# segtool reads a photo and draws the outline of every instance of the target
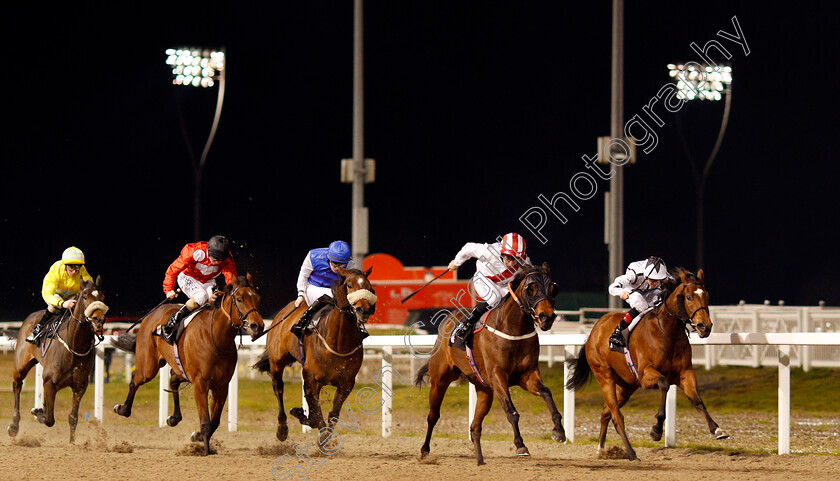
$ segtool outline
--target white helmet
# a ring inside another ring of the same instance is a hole
[[[647,261],[644,270],[644,274],[645,278],[653,280],[665,280],[668,276],[667,267],[660,257],[651,256]]]

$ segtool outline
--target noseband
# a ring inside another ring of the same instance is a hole
[[[104,339],[103,335],[97,333],[93,323],[95,319],[91,316],[95,310],[102,310],[104,316],[110,308],[102,301],[96,300],[85,307],[82,319],[77,318],[74,312],[76,307],[69,311],[70,317],[79,324],[89,326],[95,337],[91,342],[91,346],[86,352],[82,353],[77,352],[71,348],[67,342],[61,338],[56,328],[55,336],[66,349],[75,356],[82,357],[86,356]],[[82,303],[82,291],[76,297],[77,305]]]

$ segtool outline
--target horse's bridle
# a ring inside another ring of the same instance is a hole
[[[703,287],[703,283],[693,282],[691,283],[686,283],[682,284],[682,289],[678,295],[677,293],[678,312],[676,314],[670,311],[667,305],[667,301],[665,304],[666,309],[670,315],[687,325],[690,325],[692,329],[696,330],[696,324],[693,319],[698,312],[702,310],[709,312],[708,306],[702,306],[696,309],[689,315],[685,307],[686,298],[685,294],[685,290],[688,286],[697,285]]]
[[[364,324],[359,322],[355,315],[355,307],[350,303],[348,298],[348,305],[340,308],[338,308],[341,313],[346,316],[354,318],[356,321],[357,326]],[[364,312],[370,317],[375,313],[376,305],[375,303],[369,305],[370,307],[369,312]],[[354,275],[346,278],[345,284],[352,278],[361,275],[357,274]],[[373,289],[372,287],[369,289],[364,289],[374,293]]]
[[[236,303],[234,295],[239,289],[247,286],[240,286],[233,289],[230,293],[226,294],[230,297],[231,305],[228,310],[228,316],[231,321],[232,327],[239,328],[245,326],[247,318],[251,313],[255,312],[259,313],[257,308],[252,308],[243,314]],[[235,309],[240,320],[240,325],[233,324],[232,318],[233,319],[232,315],[233,309]]]
[[[79,353],[72,349],[69,345],[59,334],[57,328],[55,332],[55,336],[68,351],[76,356],[81,357],[87,356],[99,343],[104,340],[104,336],[97,333],[94,324],[94,320],[86,311],[94,304],[92,303],[87,306],[84,306],[83,313],[84,319],[78,319],[73,311],[78,308],[75,305],[73,309],[68,309],[68,313],[72,319],[81,325],[87,325],[95,336],[91,343],[91,347],[84,353]],[[84,291],[80,291],[76,296],[76,304],[81,307],[83,306],[82,297]],[[107,306],[100,301],[93,301],[101,303],[107,313]]]
[[[536,295],[532,297],[527,295],[527,288],[522,300],[515,294],[510,282],[508,284],[508,290],[511,296],[520,308],[525,314],[530,315],[535,323],[539,317],[536,313],[536,307],[541,301],[546,300],[551,301],[553,306],[553,299],[549,292],[552,286],[556,286],[556,283],[552,282],[549,276],[543,272],[534,272],[527,274],[522,280],[523,285],[528,277],[535,276],[544,277],[548,282],[539,283],[533,282],[538,285],[539,289]]]

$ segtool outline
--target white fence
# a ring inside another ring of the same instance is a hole
[[[840,333],[801,332],[797,333],[768,333],[748,332],[744,333],[714,333],[704,340],[692,335],[690,343],[700,348],[715,346],[742,346],[763,347],[774,346],[778,353],[779,384],[778,413],[778,454],[790,454],[790,371],[792,347],[819,346],[840,347]],[[382,434],[385,438],[391,434],[391,422],[393,386],[393,358],[395,350],[407,351],[417,357],[422,358],[434,348],[438,336],[430,335],[414,335],[410,336],[373,336],[366,339],[364,343],[366,349],[382,350],[382,368],[376,380],[382,388]],[[559,349],[565,359],[574,356],[576,348],[585,342],[586,334],[541,334],[539,338],[541,345]],[[104,348],[109,345],[107,341],[99,345],[96,350],[94,398],[94,417],[103,423],[104,387]],[[676,387],[672,386],[669,392],[665,426],[665,442],[667,447],[674,447],[676,443],[675,415],[676,411]],[[228,411],[228,431],[236,431],[238,420],[238,369],[229,386]],[[568,442],[573,442],[575,437],[574,392],[564,389],[564,419]],[[160,426],[166,426],[169,406],[169,395],[163,390],[168,386],[169,366],[164,366],[160,372],[159,418]],[[40,376],[42,367],[38,365],[36,371],[36,386],[35,407],[43,407],[43,389]],[[263,337],[255,343],[245,340],[244,346],[264,346],[266,341]],[[471,420],[475,401],[474,389],[471,389],[469,420]],[[13,341],[0,337],[0,347],[10,348]],[[564,367],[564,384],[569,375],[568,369]]]

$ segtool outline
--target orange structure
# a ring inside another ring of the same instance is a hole
[[[406,267],[396,258],[388,254],[378,253],[364,257],[363,269],[374,268],[369,278],[376,292],[378,299],[375,313],[368,322],[378,324],[404,325],[412,310],[447,309],[454,312],[458,304],[466,308],[474,307],[475,302],[470,293],[469,280],[458,280],[455,272],[450,272],[426,287],[404,303],[400,301],[438,275],[447,270],[447,266],[423,267]]]

